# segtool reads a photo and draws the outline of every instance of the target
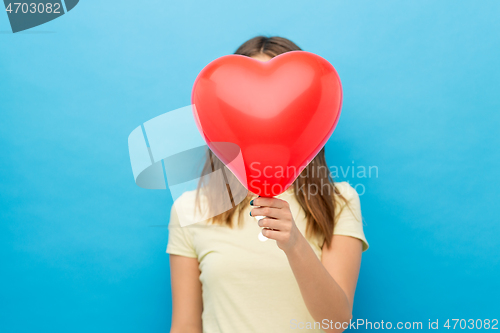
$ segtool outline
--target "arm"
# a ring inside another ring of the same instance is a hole
[[[309,244],[301,234],[300,241],[290,251],[286,252],[290,265],[298,283],[307,308],[315,320],[320,322],[324,319],[332,320],[331,329],[325,332],[341,332],[349,326],[344,324],[344,329],[335,330],[335,322],[348,323],[352,317],[353,300],[361,261],[362,244],[360,240],[352,237],[344,236],[334,236],[331,248],[323,250],[322,261],[319,260]]]
[[[172,322],[170,333],[202,333],[202,288],[199,279],[200,274],[199,265],[197,258],[193,258],[170,254],[170,263],[172,294],[173,305]]]
[[[361,261],[362,243],[359,239],[345,236],[334,236],[331,247],[323,249],[322,260],[318,258],[307,241],[295,225],[288,203],[280,199],[259,197],[253,200],[253,205],[262,207],[252,209],[251,216],[267,216],[258,222],[259,226],[271,229],[263,229],[263,235],[277,241],[277,245],[285,252],[300,289],[304,301],[313,319],[321,323],[326,318],[333,328],[324,330],[328,332],[341,332],[349,326],[344,323],[344,329],[334,329],[336,322],[342,323],[349,322],[352,317],[352,305]]]

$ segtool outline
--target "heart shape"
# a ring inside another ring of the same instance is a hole
[[[192,92],[192,100],[194,117],[201,134],[214,154],[227,166],[247,189],[256,194],[263,196],[275,196],[284,192],[295,180],[326,143],[333,132],[340,116],[342,101],[342,87],[337,72],[329,62],[316,54],[304,51],[290,51],[277,56],[266,62],[240,55],[226,55],[211,62],[200,72],[195,81]]]

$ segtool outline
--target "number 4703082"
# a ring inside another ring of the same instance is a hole
[[[46,13],[50,14],[51,13],[58,14],[62,13],[60,11],[61,7],[60,3],[30,3],[9,3],[7,7],[6,6],[6,10],[9,14],[13,13],[25,13],[23,14],[32,13]]]
[[[498,330],[498,319],[483,319],[485,320],[479,319],[476,320],[472,319],[467,320],[465,319],[447,319],[443,327],[450,329],[489,329]]]

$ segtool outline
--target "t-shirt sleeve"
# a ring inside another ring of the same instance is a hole
[[[177,202],[171,209],[170,219],[168,227],[169,234],[168,238],[168,242],[166,251],[167,253],[177,255],[194,258],[197,258],[197,255],[193,245],[193,241],[189,226],[181,227],[178,215],[175,207],[180,203]]]
[[[339,183],[335,183],[340,192],[347,200],[347,205],[344,200],[338,199],[336,207],[336,211],[339,211],[336,216],[336,221],[334,227],[334,235],[350,236],[361,240],[363,244],[363,252],[368,249],[369,245],[364,234],[362,217],[359,196],[356,190],[346,182]]]

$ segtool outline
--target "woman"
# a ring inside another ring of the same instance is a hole
[[[333,183],[325,159],[325,152],[323,148],[287,191],[274,198],[257,197],[251,193],[244,193],[244,200],[227,211],[211,219],[184,227],[180,227],[178,212],[196,207],[202,211],[215,210],[214,205],[220,202],[225,189],[214,182],[215,177],[203,177],[198,190],[184,193],[173,205],[184,209],[172,209],[167,250],[170,256],[173,309],[171,333],[197,332],[213,333],[278,332],[295,332],[299,329],[305,329],[309,332],[340,332],[346,329],[352,316],[353,300],[359,272],[362,254],[368,247],[363,231],[358,193],[346,182]],[[286,38],[258,36],[244,43],[235,53],[265,62],[282,53],[301,49]],[[215,156],[209,153],[202,174],[209,175],[211,170],[226,170],[225,182],[235,180]],[[256,238],[260,230],[270,241],[261,242]],[[232,201],[241,194],[230,185]],[[267,216],[258,221],[251,216]]]

